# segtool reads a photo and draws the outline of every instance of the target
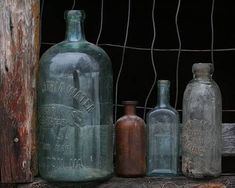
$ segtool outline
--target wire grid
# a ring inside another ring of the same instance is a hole
[[[181,5],[181,0],[178,0],[177,6],[175,14],[175,27],[178,40],[178,48],[172,48],[166,49],[158,48],[154,48],[155,41],[157,36],[156,35],[156,23],[155,25],[156,13],[155,11],[156,7],[156,1],[152,0],[152,18],[151,16],[152,21],[153,35],[151,44],[150,48],[131,46],[127,46],[127,42],[129,34],[129,29],[131,13],[132,1],[128,0],[127,17],[125,36],[124,43],[122,44],[98,43],[102,34],[103,27],[104,13],[104,0],[101,0],[100,13],[100,23],[99,30],[96,42],[96,45],[102,46],[106,46],[114,48],[122,48],[122,56],[118,73],[115,86],[115,91],[114,110],[114,121],[118,120],[117,119],[117,107],[123,107],[123,105],[118,103],[119,81],[122,74],[123,68],[124,62],[125,64],[125,59],[126,49],[134,50],[139,51],[149,51],[151,56],[151,62],[152,64],[154,77],[153,82],[146,97],[144,106],[137,106],[138,109],[143,109],[144,113],[143,118],[145,119],[146,114],[146,110],[152,109],[152,107],[148,107],[148,100],[156,84],[157,78],[156,63],[154,59],[154,52],[177,52],[176,67],[176,76],[175,80],[176,82],[175,93],[176,93],[174,106],[180,113],[183,109],[177,109],[178,102],[179,80],[179,73],[181,52],[211,52],[211,61],[214,65],[214,52],[224,52],[235,51],[235,48],[226,48],[214,49],[214,16],[215,0],[211,0],[211,12],[210,16],[211,36],[211,49],[183,49],[182,44],[180,32],[180,28],[178,22],[178,16],[180,11]],[[41,41],[41,45],[49,45],[49,46],[57,44],[53,42]],[[41,0],[41,17],[43,16],[44,0]],[[71,5],[71,9],[74,9],[76,5],[76,0],[73,0],[73,4]],[[227,109],[222,112],[235,112],[235,110],[231,109]]]

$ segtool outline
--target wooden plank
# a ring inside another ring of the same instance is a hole
[[[0,188],[17,188],[17,185],[15,184],[0,184]]]
[[[39,48],[39,14],[40,0],[0,0],[0,18],[1,22],[0,27],[0,182],[28,182],[32,181],[33,174],[36,174],[36,150],[36,139],[35,135],[36,117],[36,75],[38,70]]]
[[[235,186],[235,176],[221,176],[220,178],[209,180],[196,180],[188,179],[184,177],[176,177],[166,178],[156,177],[134,178],[121,178],[115,177],[108,181],[100,183],[81,183],[83,184],[75,183],[50,183],[40,179],[36,179],[35,182],[34,182],[30,184],[26,184],[18,185],[17,188],[69,188],[73,187],[92,188],[96,187],[99,188],[164,188],[213,188],[231,188]]]
[[[222,127],[223,127],[223,154],[224,156],[228,156],[235,155],[235,123],[224,123]]]

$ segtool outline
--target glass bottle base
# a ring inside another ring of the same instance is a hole
[[[147,172],[147,176],[154,176],[167,177],[171,177],[178,176],[178,174],[176,172],[166,169],[162,170],[154,170],[150,172]]]
[[[193,173],[195,174],[189,173],[191,174],[185,173],[183,173],[183,175],[189,178],[196,179],[200,179],[198,180],[203,179],[211,179],[219,177],[221,173],[213,174],[201,174]]]
[[[100,181],[104,180],[109,179],[112,177],[113,173],[109,171],[93,168],[85,168],[77,169],[67,168],[69,169],[64,168],[60,169],[58,168],[54,170],[49,170],[45,173],[41,174],[41,177],[46,180],[48,181],[61,182],[83,182]]]
[[[144,174],[121,174],[117,173],[116,175],[119,177],[128,178],[134,178],[143,177],[146,175]]]

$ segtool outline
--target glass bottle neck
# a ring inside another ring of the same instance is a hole
[[[199,73],[194,73],[193,78],[196,80],[208,80],[206,81],[212,80],[212,73],[211,75],[208,71],[208,73],[204,73],[198,72]]]
[[[170,98],[169,93],[169,86],[161,85],[162,86],[158,86],[157,105],[159,107],[164,107],[169,106],[169,102]]]
[[[83,24],[83,20],[67,20],[67,21],[66,25],[67,23],[66,36],[66,40],[71,41],[80,41],[85,40],[84,28]]]
[[[124,111],[125,113],[125,115],[135,115],[136,113],[136,106],[134,105],[132,105],[128,104],[130,105],[125,105]]]

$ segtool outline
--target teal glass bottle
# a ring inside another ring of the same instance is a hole
[[[158,87],[157,106],[153,109],[147,114],[147,176],[172,176],[177,175],[178,171],[179,155],[179,117],[178,113],[174,108],[170,106],[169,101],[170,92],[169,94],[170,86],[170,81],[166,80],[158,80]]]
[[[222,147],[222,99],[220,90],[216,82],[211,78],[214,71],[214,66],[210,63],[195,63],[192,68],[193,78],[188,84],[184,92],[183,101],[183,106],[182,149],[182,171],[185,176],[193,178],[207,178],[218,177],[221,173]]]
[[[107,54],[99,47],[86,41],[84,34],[83,24],[85,16],[84,12],[79,10],[72,10],[65,13],[67,25],[66,39],[52,47],[43,54],[40,61],[40,69],[38,93],[38,111],[39,133],[39,171],[41,176],[47,180],[56,181],[91,181],[109,178],[113,172],[113,136],[112,93],[112,69],[110,60]]]

